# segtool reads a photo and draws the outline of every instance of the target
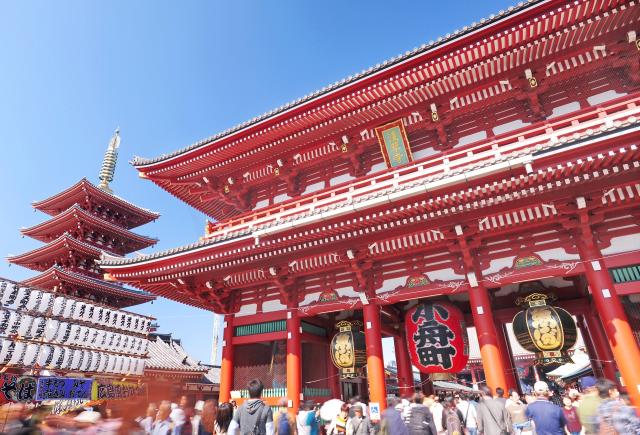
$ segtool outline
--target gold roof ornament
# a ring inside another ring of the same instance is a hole
[[[98,177],[100,181],[98,187],[103,190],[109,193],[113,193],[108,184],[113,180],[116,164],[117,164],[118,150],[121,141],[120,136],[119,128],[117,128],[114,133],[108,145],[108,147],[105,153],[102,166]]]

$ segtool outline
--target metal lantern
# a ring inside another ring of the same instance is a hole
[[[522,347],[536,354],[535,364],[543,366],[547,369],[551,369],[572,361],[566,352],[575,344],[577,337],[577,328],[574,320],[566,310],[546,304],[555,300],[555,296],[551,294],[533,293],[526,297],[516,300],[516,304],[528,307],[517,313],[512,322],[513,330],[516,338]]]
[[[335,366],[340,369],[340,376],[344,379],[359,376],[361,369],[366,363],[366,349],[365,336],[362,330],[362,322],[358,321],[340,321],[335,325],[339,332],[335,334],[331,342],[331,348],[330,348],[332,360]]]

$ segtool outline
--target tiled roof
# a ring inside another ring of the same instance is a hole
[[[471,24],[428,43],[387,60],[368,69],[339,81],[298,99],[224,131],[171,153],[152,158],[135,157],[130,163],[135,166],[143,166],[163,161],[198,148],[260,122],[333,91],[347,86],[352,83],[394,66],[411,58],[440,47],[452,41],[491,25],[509,16],[531,7],[546,0],[528,0],[508,8],[479,21]]]
[[[159,337],[150,337],[148,349],[148,358],[146,365],[146,370],[160,370],[198,372],[204,373],[208,371],[208,367],[202,365],[188,354],[176,340],[171,339],[164,341]]]

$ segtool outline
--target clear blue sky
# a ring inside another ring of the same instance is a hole
[[[174,150],[225,129],[508,7],[511,3],[505,0],[481,1],[266,1],[62,1],[53,1],[8,1],[0,3],[0,185],[0,255],[17,254],[38,246],[38,242],[20,236],[19,228],[41,222],[47,216],[32,211],[30,203],[62,190],[85,176],[96,182],[105,147],[115,127],[120,125],[122,138],[119,164],[113,186],[115,193],[139,205],[162,213],[161,219],[137,231],[160,238],[159,250],[193,242],[203,233],[205,217],[138,176],[127,162],[134,155],[152,157]],[[161,299],[153,304],[137,307],[137,311],[157,317],[163,332],[173,332],[195,357],[208,362],[212,346],[212,314]],[[34,273],[1,261],[0,275],[20,280]]]

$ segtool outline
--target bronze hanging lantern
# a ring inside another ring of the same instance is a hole
[[[553,369],[565,363],[572,361],[567,352],[575,343],[577,338],[577,330],[575,322],[571,315],[564,309],[546,304],[553,301],[557,298],[551,294],[533,293],[523,298],[517,298],[516,304],[528,307],[517,313],[513,319],[512,325],[515,336],[520,345],[527,350],[536,354],[535,364],[542,366],[546,369]]]
[[[340,369],[340,375],[342,379],[358,377],[361,373],[361,369],[366,365],[366,349],[365,336],[362,330],[363,323],[359,321],[340,321],[335,325],[339,332],[335,334],[332,340],[330,349],[332,360],[335,366]]]

